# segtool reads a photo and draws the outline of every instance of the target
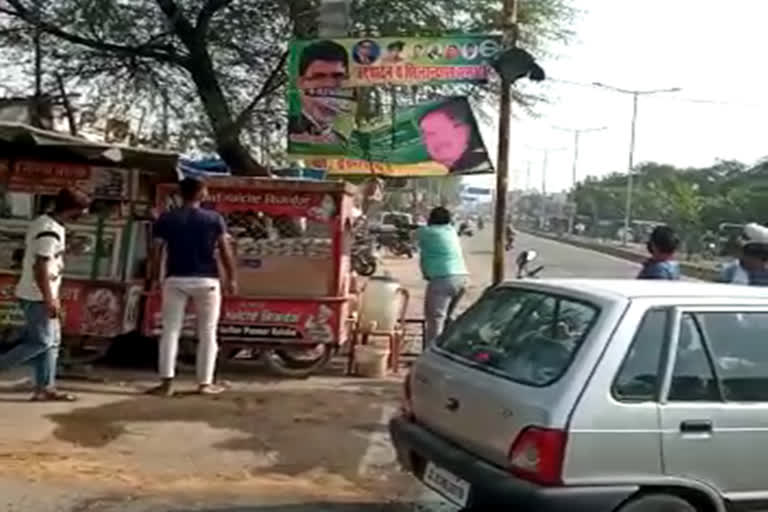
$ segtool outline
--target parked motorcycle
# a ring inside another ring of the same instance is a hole
[[[377,259],[375,254],[374,241],[370,238],[359,238],[354,241],[351,253],[351,262],[353,270],[359,275],[367,277],[374,275],[377,269]]]
[[[411,230],[406,228],[397,228],[393,230],[379,231],[376,237],[376,241],[378,248],[385,248],[391,253],[396,256],[404,256],[412,259],[417,250],[412,238]]]
[[[516,259],[517,271],[517,279],[536,278],[540,272],[545,268],[541,265],[532,270],[529,269],[530,264],[538,257],[536,251],[531,250],[527,250],[520,253]]]

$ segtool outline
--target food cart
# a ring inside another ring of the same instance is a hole
[[[141,299],[144,288],[144,264],[146,260],[149,224],[144,215],[150,211],[154,181],[167,181],[175,175],[176,154],[159,151],[148,151],[102,144],[13,123],[0,123],[0,329],[3,341],[10,341],[23,322],[23,316],[15,297],[15,287],[20,269],[26,231],[30,221],[50,207],[54,196],[63,187],[76,187],[86,192],[93,200],[91,211],[76,223],[67,225],[66,268],[61,290],[62,322],[66,357],[77,362],[98,357],[106,351],[111,339],[138,330]]]
[[[224,354],[232,354],[244,350],[265,361],[272,370],[286,376],[306,376],[323,367],[346,338],[346,326],[352,228],[350,220],[354,187],[342,182],[247,178],[215,178],[208,180],[209,201],[205,206],[216,210],[226,218],[238,266],[239,288],[238,296],[225,296],[219,328],[219,341],[224,347]],[[145,335],[158,336],[162,328],[160,291],[153,291],[146,299],[143,326]],[[177,184],[163,184],[156,191],[157,208],[163,210],[180,206]],[[194,337],[194,310],[190,307],[185,323],[184,337]]]

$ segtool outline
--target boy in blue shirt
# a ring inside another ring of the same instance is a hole
[[[678,237],[673,229],[667,226],[658,226],[653,231],[647,244],[648,251],[652,255],[643,265],[642,269],[637,279],[679,280],[681,275],[679,263],[676,259],[676,253],[680,242]]]

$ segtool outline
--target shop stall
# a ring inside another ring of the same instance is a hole
[[[246,349],[262,358],[274,370],[284,375],[300,376],[310,374],[326,364],[335,350],[345,341],[350,260],[352,198],[355,188],[343,182],[278,179],[216,178],[208,181],[209,201],[205,206],[216,210],[225,217],[238,265],[239,291],[237,296],[225,296],[219,330],[219,340],[226,355]],[[145,304],[144,334],[158,336],[162,329],[160,291],[150,292]],[[159,185],[156,194],[158,210],[180,206],[176,184]],[[185,336],[194,337],[194,312],[191,306],[185,322]]]
[[[12,340],[17,330],[23,323],[23,317],[15,297],[15,286],[19,275],[26,231],[31,220],[51,208],[54,197],[62,187],[78,187],[93,199],[91,211],[76,223],[67,225],[66,267],[61,292],[63,333],[68,357],[81,360],[100,356],[113,338],[138,330],[145,273],[152,191],[157,181],[167,181],[175,177],[175,154],[104,145],[16,124],[0,123],[0,327],[5,341]]]

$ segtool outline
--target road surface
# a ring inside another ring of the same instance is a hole
[[[0,392],[0,512],[416,512],[440,512],[453,510],[406,476],[398,473],[385,428],[387,419],[396,411],[400,385],[394,378],[381,382],[361,381],[338,376],[318,377],[305,381],[260,381],[249,376],[235,382],[232,392],[210,400],[188,397],[166,401],[140,396],[140,390],[151,383],[152,375],[144,371],[136,380],[95,389],[88,383],[75,384],[88,389],[78,404],[27,404],[23,395]],[[536,250],[545,277],[635,277],[639,267],[635,264],[586,250],[521,234],[515,250]],[[491,252],[490,229],[463,242],[473,284],[464,305],[472,301],[490,282]],[[416,260],[387,260],[385,267],[412,290],[411,313],[419,317],[424,290]],[[508,277],[514,277],[514,252],[509,258]]]

